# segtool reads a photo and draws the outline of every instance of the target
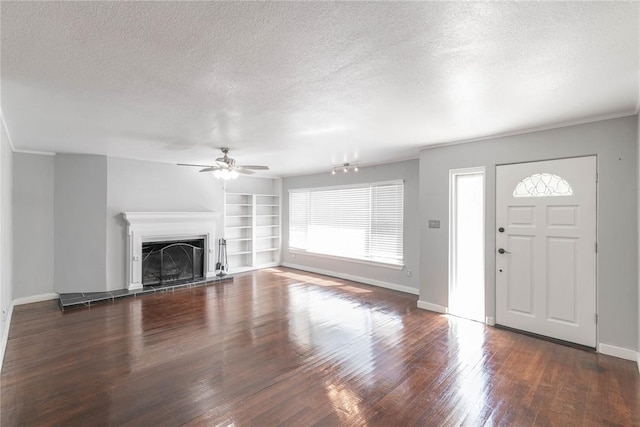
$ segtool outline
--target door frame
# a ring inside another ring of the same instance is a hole
[[[448,306],[451,306],[452,287],[454,282],[455,270],[455,250],[454,246],[455,236],[455,201],[456,197],[455,186],[455,178],[460,175],[482,174],[483,178],[483,186],[482,193],[483,207],[482,211],[483,223],[482,231],[483,251],[482,251],[484,270],[483,279],[483,317],[482,322],[486,324],[490,323],[487,316],[487,255],[486,238],[487,200],[486,196],[487,192],[487,175],[485,166],[451,169],[449,171],[449,202],[448,217],[449,221],[448,234],[448,290]]]
[[[599,155],[596,153],[587,154],[546,158],[540,158],[533,160],[526,160],[498,163],[495,164],[493,169],[494,189],[494,195],[493,206],[494,210],[493,221],[493,249],[494,253],[493,274],[493,288],[494,308],[493,319],[496,318],[498,300],[497,287],[497,265],[498,259],[496,255],[498,247],[496,231],[497,223],[497,195],[498,191],[497,172],[497,167],[526,163],[533,163],[559,160],[574,159],[588,157],[594,157],[596,165],[595,170],[596,175],[595,196],[595,239],[596,243],[595,260],[595,300],[596,322],[595,333],[596,351],[600,353],[599,330],[600,325],[599,318],[599,277],[598,273],[599,269],[599,252],[598,248],[599,236],[599,224],[598,220],[600,191],[599,190]],[[495,325],[495,321],[491,324],[488,319],[488,324]],[[529,332],[523,331],[523,333],[531,334]],[[572,345],[578,345],[580,344],[570,343]],[[553,340],[555,338],[547,338]]]

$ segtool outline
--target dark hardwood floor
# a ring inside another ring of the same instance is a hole
[[[131,425],[136,426],[219,426],[326,425],[434,426],[481,425],[524,426],[640,425],[640,381],[636,363],[572,348],[465,320],[417,309],[415,296],[279,267],[235,276],[234,282],[128,299],[65,312],[59,310],[54,300],[15,308],[1,379],[1,427],[54,425],[65,426]]]

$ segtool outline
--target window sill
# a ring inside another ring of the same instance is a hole
[[[315,257],[338,260],[339,261],[350,262],[386,268],[396,270],[400,270],[404,269],[404,264],[396,264],[385,262],[357,258],[345,257],[335,255],[331,255],[312,252],[307,251],[298,249],[289,248],[289,253],[294,254],[300,254]]]

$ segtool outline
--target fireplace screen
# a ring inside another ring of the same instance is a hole
[[[142,280],[143,286],[158,285],[165,285],[198,281],[204,277],[204,238],[194,240],[152,242],[142,243]]]

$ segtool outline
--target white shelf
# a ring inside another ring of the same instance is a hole
[[[280,196],[271,194],[225,193],[225,226],[225,234],[229,243],[239,250],[229,252],[228,256],[234,258],[230,265],[230,272],[238,272],[278,265],[280,260],[280,237],[279,233],[280,221]],[[261,229],[274,231],[257,231]],[[265,237],[260,234],[267,234]]]
[[[261,249],[255,251],[258,253],[263,252],[267,252],[276,251],[280,249],[278,248],[265,248],[267,249]]]

